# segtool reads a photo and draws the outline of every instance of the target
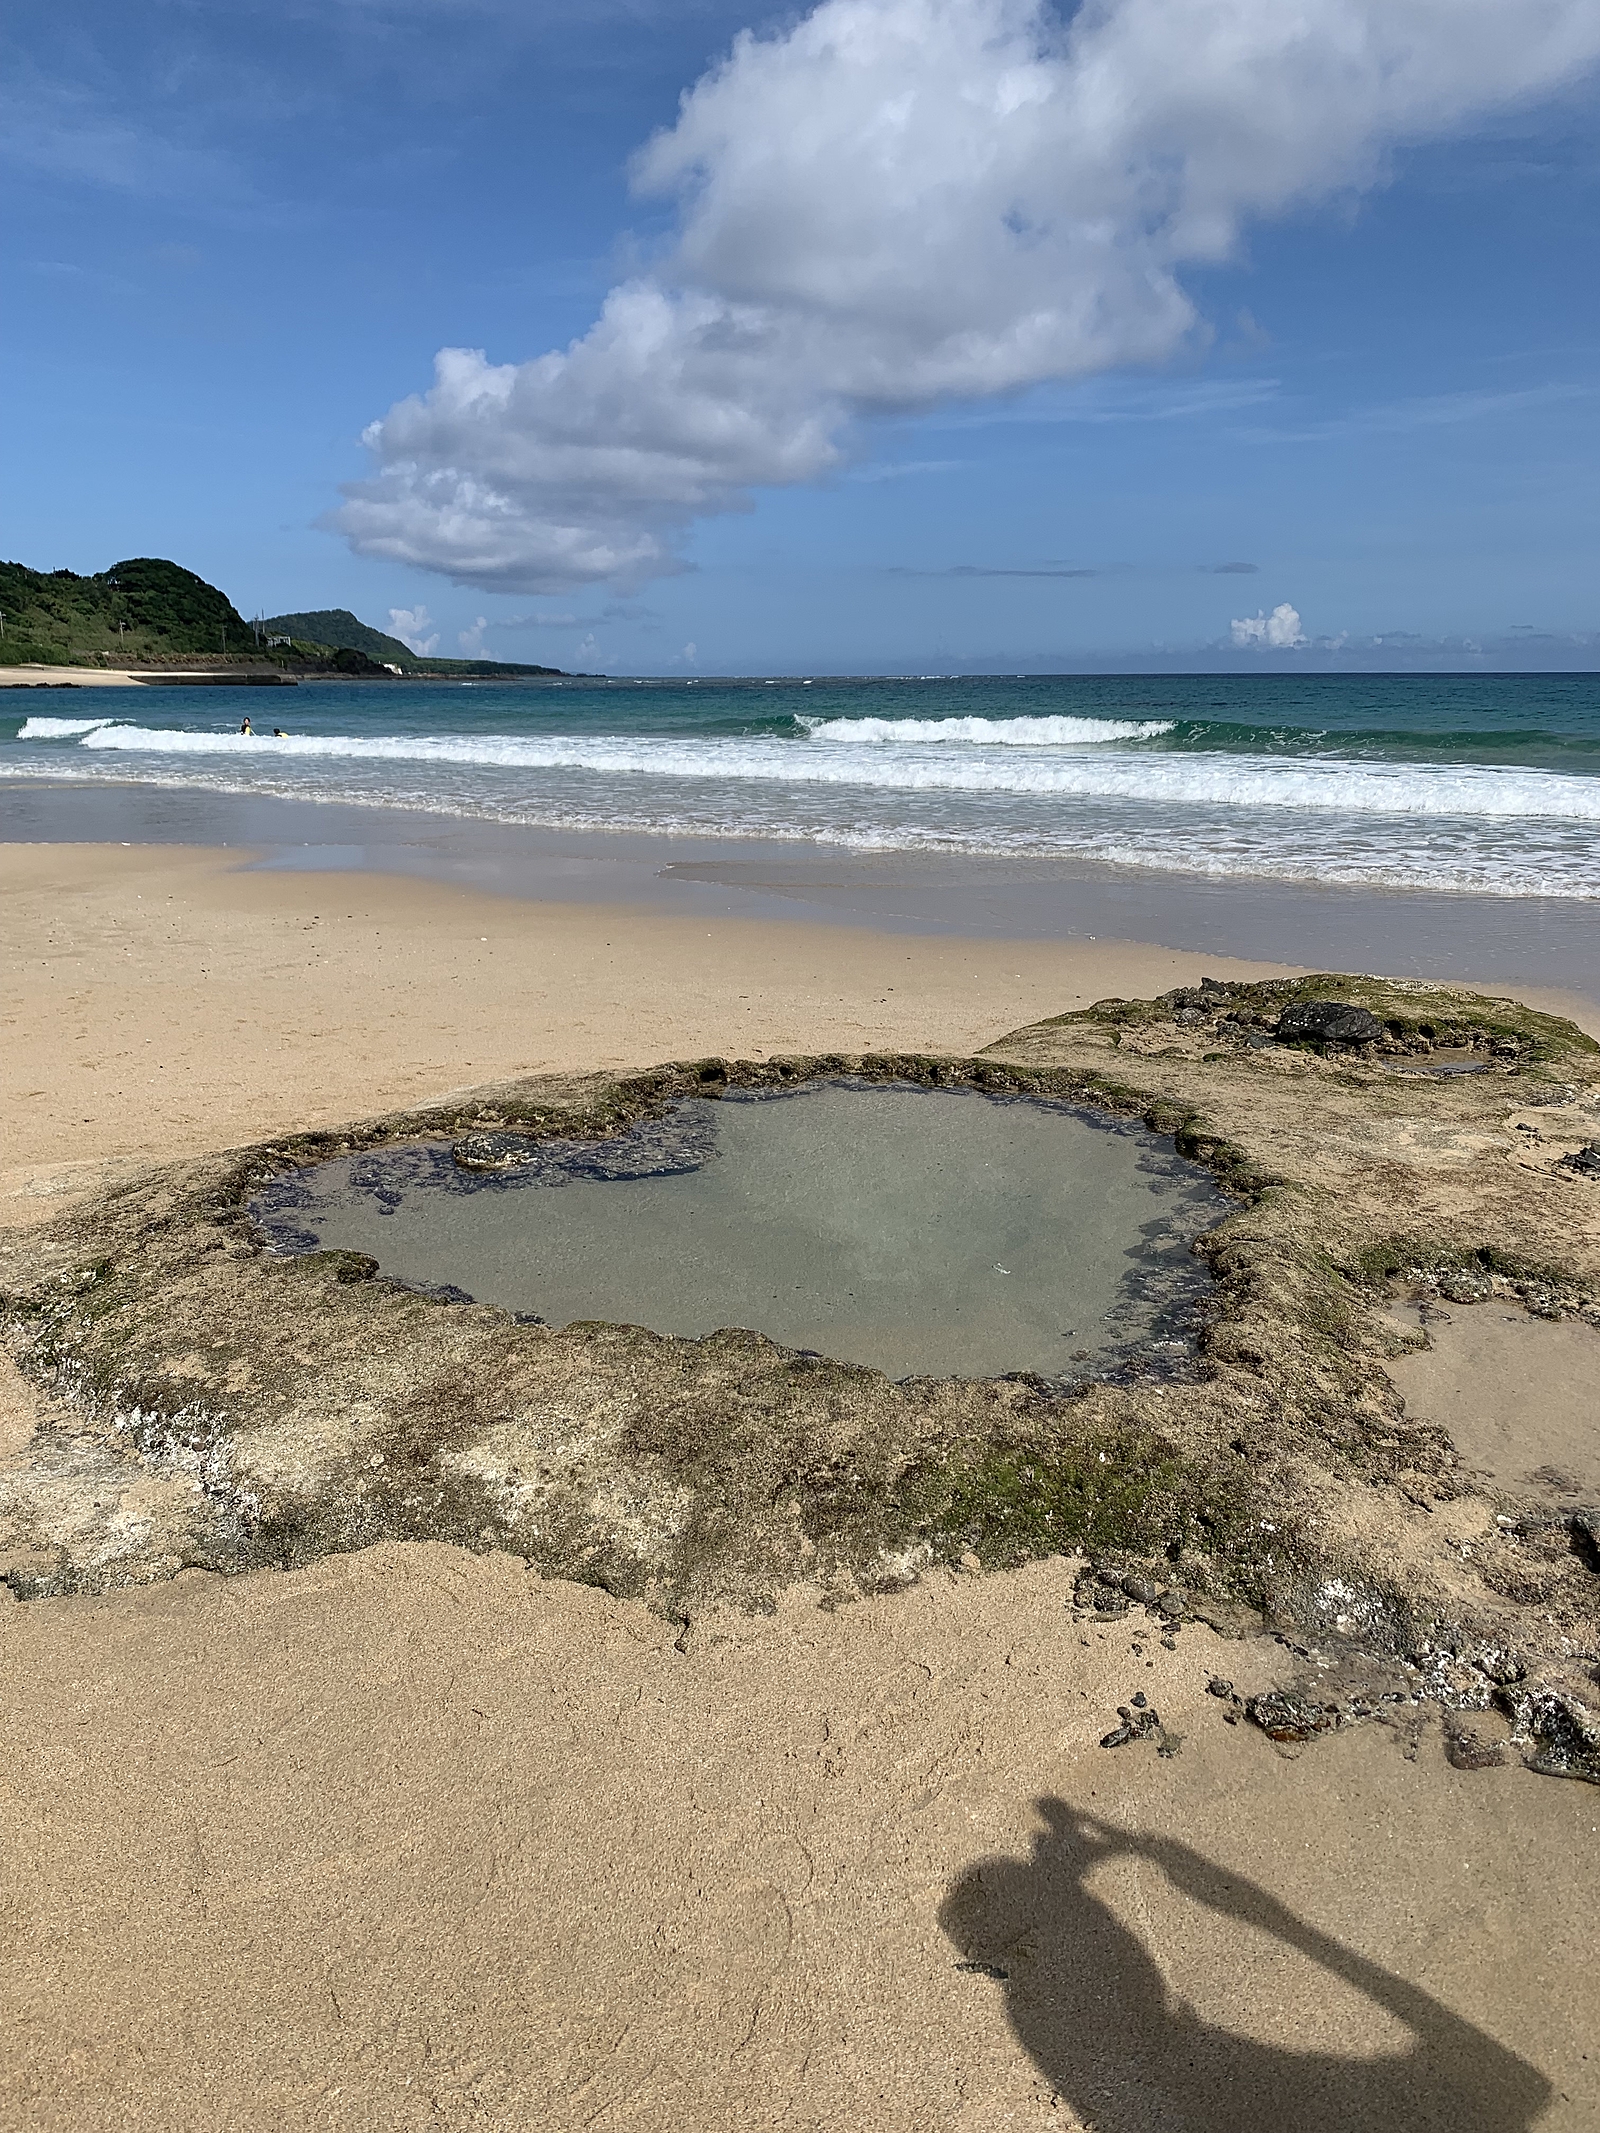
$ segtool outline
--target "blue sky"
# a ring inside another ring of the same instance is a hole
[[[1196,188],[1233,220],[1228,244],[1193,235],[1199,208],[1166,204],[1159,258],[1140,203],[1121,240],[1136,269],[1074,309],[1087,275],[1077,234],[1043,226],[1101,184],[1070,53],[1045,54],[1040,126],[1015,155],[1001,264],[941,145],[962,57],[860,62],[788,15],[722,5],[289,2],[33,10],[14,38],[4,126],[7,451],[3,551],[35,566],[95,570],[128,553],[168,554],[220,584],[247,613],[344,604],[382,627],[397,610],[441,650],[626,672],[1006,668],[1106,663],[1382,663],[1476,642],[1489,665],[1599,662],[1600,591],[1599,98],[1579,0],[1459,0],[1462,33],[1483,39],[1482,76],[1428,51],[1399,116],[1356,83],[1314,154],[1299,143],[1326,115],[1322,88],[1251,58],[1184,115]],[[882,213],[844,152],[904,79],[931,110],[931,148],[897,167],[907,197]],[[698,175],[643,197],[628,164],[747,26],[770,40],[705,94],[673,139]],[[491,366],[522,365],[578,339],[587,370],[474,372],[362,449],[362,429],[430,384],[439,348],[483,349]],[[834,0],[852,28],[920,5],[959,36],[992,31],[1008,0]],[[661,342],[583,343],[617,288],[659,296]],[[1533,56],[1509,105],[1490,32],[1544,12],[1560,47]],[[710,396],[756,412],[737,442],[685,448]],[[614,467],[617,393],[648,380],[633,434],[629,470]],[[762,323],[733,368],[705,369],[729,316]],[[496,489],[493,535],[458,539],[464,497]],[[997,326],[1055,304],[1043,354]],[[1266,103],[1273,127],[1228,158],[1215,145]],[[1054,97],[1077,97],[1068,162],[1053,146]],[[1209,18],[1193,0],[1107,0],[1110,17],[1147,5]],[[711,333],[684,325],[683,291],[718,310]],[[813,109],[850,133],[796,147]],[[775,206],[748,203],[772,143]],[[1177,90],[1125,61],[1155,110]],[[1362,13],[1364,0],[1305,0],[1307,14]],[[1397,11],[1450,16],[1449,0],[1389,0]],[[861,281],[827,277],[860,237]],[[1293,616],[1237,646],[1233,622]],[[928,230],[927,266],[895,279]],[[511,412],[482,414],[490,375]],[[332,526],[346,484],[367,496]]]

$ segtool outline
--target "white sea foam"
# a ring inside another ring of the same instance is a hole
[[[939,719],[814,718],[801,713],[799,721],[818,742],[843,745],[874,743],[901,746],[928,743],[1040,748],[1085,745],[1157,738],[1172,731],[1175,722],[1112,720],[1055,715],[991,719],[979,717],[951,717]]]
[[[1070,757],[1045,760],[1013,749],[952,751],[941,744],[895,748],[755,739],[666,739],[611,736],[300,736],[284,739],[115,725],[86,732],[78,745],[86,750],[222,758],[259,764],[339,760],[367,765],[408,763],[494,770],[591,770],[614,777],[733,781],[757,785],[854,787],[886,792],[1011,796],[1069,801],[1126,800],[1187,809],[1293,810],[1346,815],[1501,820],[1517,818],[1600,824],[1600,778],[1507,767],[1287,759],[1221,753],[1131,757],[1111,750],[1074,750]]]
[[[30,716],[22,723],[17,736],[19,740],[64,739],[80,736],[112,722],[109,718],[72,719],[43,716]]]
[[[433,764],[411,771],[383,761],[316,768],[265,748],[254,758],[122,756],[111,774],[120,781],[244,796],[265,795],[557,830],[746,838],[874,852],[942,852],[1111,864],[1146,873],[1585,901],[1600,899],[1596,839],[1587,822],[1405,817],[1302,812],[1285,835],[1268,834],[1264,818],[1114,798],[1062,808],[1048,800],[934,794],[928,797],[836,787],[684,780],[619,780],[603,770],[518,780],[474,764],[446,773]],[[94,781],[108,774],[75,752],[8,768],[8,774]]]

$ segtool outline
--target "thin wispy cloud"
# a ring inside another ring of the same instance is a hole
[[[896,462],[875,462],[852,468],[849,473],[849,480],[864,483],[877,483],[924,475],[953,471],[963,466],[964,462],[956,459],[933,459]]]
[[[89,91],[62,87],[30,70],[14,71],[10,85],[0,96],[0,163],[49,180],[167,201],[237,201],[248,191],[229,159],[205,146],[192,145],[163,133],[155,124],[137,122],[119,113],[113,104]]]
[[[829,0],[773,36],[743,35],[683,98],[676,123],[647,144],[633,165],[637,191],[676,210],[676,229],[657,260],[611,290],[592,329],[568,345],[520,363],[494,363],[480,348],[441,349],[430,389],[401,401],[364,433],[374,467],[334,518],[356,549],[488,588],[551,592],[599,581],[634,583],[680,568],[683,536],[697,518],[745,506],[753,489],[815,481],[857,458],[864,425],[1171,361],[1201,327],[1184,272],[1233,259],[1251,223],[1380,180],[1396,147],[1459,133],[1486,115],[1568,85],[1600,60],[1600,10],[1593,0],[1230,0],[1224,14],[1188,0],[1102,0],[1065,18],[1044,0]]]
[[[1070,389],[1048,388],[990,406],[965,407],[938,412],[931,421],[938,430],[987,428],[1002,425],[1120,425],[1201,419],[1273,403],[1283,390],[1277,378],[1163,381],[1104,379]]]
[[[1246,441],[1273,444],[1329,442],[1362,435],[1401,434],[1432,428],[1488,421],[1561,403],[1596,397],[1597,387],[1583,384],[1553,383],[1516,391],[1471,390],[1428,396],[1354,410],[1329,419],[1292,428],[1249,427],[1235,433]]]
[[[1227,576],[1258,574],[1259,566],[1251,562],[1236,561],[1218,564],[1199,566],[1204,574]]]
[[[987,566],[964,564],[952,566],[938,574],[955,577],[986,578],[1059,579],[1084,579],[1101,577],[1107,574],[1104,570],[1091,567],[1033,567]]]

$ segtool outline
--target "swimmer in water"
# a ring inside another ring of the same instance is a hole
[[[273,737],[280,738],[285,738],[289,737],[283,728],[275,726],[273,730]]]
[[[247,715],[243,720],[239,730],[241,735],[253,737],[253,728],[250,720]]]

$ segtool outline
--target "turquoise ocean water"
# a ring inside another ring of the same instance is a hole
[[[1515,897],[1600,898],[1600,675],[1304,676],[1261,675],[411,683],[306,683],[292,690],[90,689],[0,700],[0,778],[111,781],[361,804],[556,828],[788,839],[867,851],[930,850],[1068,858],[1166,874],[1414,888]],[[258,734],[237,731],[247,712]]]

